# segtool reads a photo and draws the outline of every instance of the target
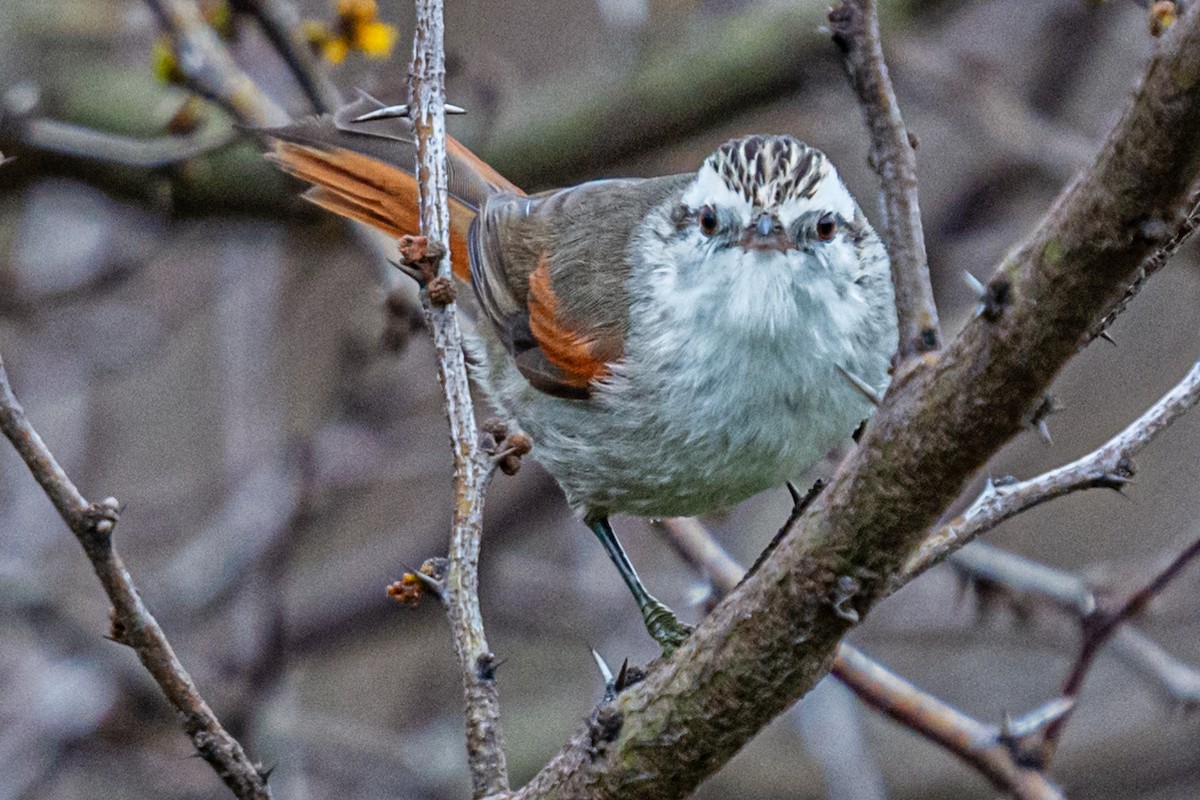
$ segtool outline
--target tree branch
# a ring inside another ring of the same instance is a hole
[[[284,60],[309,101],[315,113],[329,113],[340,107],[343,101],[341,94],[303,36],[300,27],[301,21],[294,4],[285,0],[234,0],[233,4],[237,9],[254,17],[272,45]]]
[[[479,443],[455,305],[451,302],[433,304],[427,287],[421,292],[426,318],[434,342],[440,380],[444,390],[454,458],[455,511],[442,598],[448,612],[463,679],[466,716],[468,760],[476,798],[508,789],[508,779],[495,674],[496,661],[487,643],[478,601],[478,562],[485,491],[492,472],[492,462]],[[443,8],[441,0],[418,0],[410,87],[412,116],[417,137],[417,169],[421,231],[426,240],[437,245],[436,281],[450,282],[448,189],[445,141],[445,82]]]
[[[979,535],[1030,508],[1072,492],[1092,488],[1122,489],[1134,472],[1133,457],[1146,447],[1154,437],[1200,401],[1200,361],[1197,361],[1180,382],[1149,409],[1117,435],[1092,452],[1068,464],[1025,481],[988,482],[980,495],[962,515],[940,526],[927,537],[894,582],[893,590],[935,565]]]
[[[938,349],[941,343],[937,312],[933,297],[919,207],[915,155],[916,141],[905,127],[883,55],[875,0],[844,0],[833,7],[828,14],[834,42],[842,52],[849,79],[859,99],[871,140],[870,163],[881,180],[880,204],[884,237],[891,264],[899,326],[899,356],[901,360]]]
[[[121,508],[113,497],[89,504],[66,474],[29,421],[13,393],[0,356],[0,428],[12,444],[84,550],[113,607],[110,638],[132,648],[173,707],[179,712],[183,726],[199,755],[208,762],[236,797],[246,800],[268,800],[271,796],[266,780],[266,773],[249,759],[241,745],[225,729],[200,694],[154,617],[150,614],[112,541]]]
[[[249,127],[261,128],[282,125],[289,121],[288,115],[239,68],[212,28],[205,22],[196,5],[188,0],[146,0],[162,27],[170,36],[179,67],[195,91],[223,108],[237,121]]]
[[[863,702],[909,729],[938,745],[979,772],[998,789],[1014,797],[1029,800],[1047,800],[1063,796],[1040,772],[1021,763],[1000,730],[983,724],[967,716],[935,697],[922,691],[845,641],[838,648],[830,671]],[[676,552],[698,572],[708,577],[714,596],[718,599],[733,591],[745,572],[700,522],[690,518],[668,518],[658,525]]]
[[[1124,623],[1141,613],[1150,602],[1200,554],[1200,539],[1196,539],[1173,559],[1169,564],[1138,589],[1132,592],[1121,602],[1113,606],[1100,606],[1083,620],[1083,639],[1079,654],[1060,690],[1062,697],[1072,701],[1078,697],[1097,655]],[[1045,731],[1040,750],[1041,762],[1048,765],[1056,750],[1059,740],[1072,715],[1068,711],[1049,725]]]
[[[928,529],[961,492],[968,478],[1023,427],[1023,420],[1099,318],[1116,304],[1139,268],[1181,228],[1189,190],[1200,170],[1200,137],[1189,135],[1200,123],[1200,29],[1200,4],[1192,4],[1161,40],[1131,103],[1112,131],[1093,165],[1064,191],[1039,227],[1000,264],[987,289],[996,301],[936,357],[910,361],[899,373],[858,447],[815,503],[754,574],[720,604],[670,659],[649,670],[645,680],[620,694],[613,705],[622,723],[610,738],[597,739],[592,730],[580,731],[516,797],[627,798],[681,798],[828,671],[837,646],[847,629],[882,597]]]
[[[978,771],[1000,791],[1011,797],[1023,800],[1054,800],[1066,797],[1039,770],[1022,763],[1017,757],[1004,731],[982,724],[938,699],[922,691],[851,646],[842,643],[831,672],[851,688],[860,699],[904,726],[939,745]]]

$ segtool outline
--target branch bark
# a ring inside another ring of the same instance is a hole
[[[490,458],[480,446],[464,358],[461,333],[454,303],[432,304],[429,290],[423,287],[422,302],[435,347],[439,377],[444,390],[453,451],[455,507],[449,552],[449,564],[441,596],[449,617],[463,679],[466,717],[468,760],[476,799],[508,789],[508,779],[495,674],[496,663],[485,636],[478,598],[478,568],[484,496],[493,469]],[[443,7],[441,0],[418,0],[409,101],[417,139],[417,174],[421,233],[428,242],[438,244],[437,279],[444,283],[452,280],[449,256],[448,178],[445,143],[445,77]]]
[[[619,695],[613,706],[622,723],[600,733],[584,728],[515,798],[672,798],[684,796],[828,671],[838,643],[849,627],[881,598],[934,521],[961,492],[967,479],[1013,436],[1061,367],[1076,353],[1093,325],[1116,304],[1138,269],[1178,232],[1200,164],[1200,53],[1200,4],[1192,4],[1161,40],[1133,100],[1106,141],[1093,166],[1064,191],[1038,228],[1000,264],[987,287],[993,302],[940,354],[909,362],[899,373],[858,447],[820,498],[754,574],[711,613],[671,659],[652,668],[644,681]]]
[[[846,69],[863,111],[871,142],[869,162],[881,180],[880,204],[885,241],[890,260],[898,318],[900,360],[939,349],[941,337],[936,307],[933,298],[918,199],[915,153],[916,141],[905,127],[883,55],[875,0],[844,0],[832,8],[828,15],[834,42],[842,52]]]
[[[94,504],[84,499],[29,421],[12,391],[0,356],[0,430],[7,437],[81,545],[113,607],[110,638],[131,648],[179,714],[184,728],[198,754],[208,762],[236,797],[246,800],[271,800],[264,770],[249,759],[240,743],[224,729],[174,652],[161,627],[142,602],[140,595],[112,540],[120,509],[119,503],[111,497]]]

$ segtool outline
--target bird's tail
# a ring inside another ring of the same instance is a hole
[[[303,195],[306,199],[337,214],[368,224],[395,238],[418,231],[417,183],[413,173],[416,157],[416,143],[411,124],[403,118],[360,123],[353,122],[357,117],[377,109],[377,105],[365,97],[329,115],[309,118],[265,131],[273,145],[266,157],[291,174],[314,185]],[[499,192],[522,192],[455,139],[447,136],[451,255],[455,275],[470,282],[466,234],[487,196]]]

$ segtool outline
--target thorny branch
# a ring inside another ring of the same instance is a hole
[[[848,643],[843,642],[837,648],[831,672],[866,704],[943,748],[978,771],[998,789],[1014,797],[1030,800],[1049,800],[1063,796],[1041,773],[1019,762],[1001,730],[987,726],[963,714],[937,698],[918,689]],[[718,601],[739,584],[744,571],[699,521],[689,518],[669,518],[661,521],[660,527],[673,547],[692,568],[707,577],[714,601]]]
[[[988,588],[996,587],[1022,601],[1031,598],[1042,600],[1068,613],[1085,625],[1095,617],[1100,602],[1090,584],[1080,575],[1057,569],[979,541],[971,546],[955,552],[948,561],[971,580],[983,582]],[[1131,623],[1125,623],[1112,635],[1111,648],[1116,656],[1131,666],[1164,695],[1168,702],[1184,708],[1200,707],[1200,669],[1173,657],[1152,640],[1133,627]]]
[[[884,238],[889,256],[895,292],[899,331],[899,358],[903,360],[938,349],[941,343],[937,312],[933,298],[918,199],[915,152],[916,140],[905,127],[884,58],[879,30],[876,0],[844,0],[835,5],[828,14],[834,42],[842,52],[847,73],[861,105],[871,140],[870,163],[882,182],[880,201]]]
[[[1122,489],[1134,472],[1133,457],[1146,447],[1154,437],[1200,401],[1200,361],[1197,361],[1180,382],[1149,409],[1117,435],[1092,452],[1071,463],[1024,481],[988,481],[982,493],[962,515],[940,526],[925,538],[902,572],[893,578],[893,590],[935,565],[976,537],[1025,510],[1074,491],[1091,488]]]
[[[1111,606],[1102,604],[1083,620],[1083,640],[1079,654],[1060,692],[1062,697],[1072,701],[1077,697],[1097,655],[1125,622],[1140,614],[1150,602],[1200,554],[1200,539],[1196,539],[1165,567],[1142,586],[1128,595],[1121,603]],[[1070,710],[1046,727],[1041,744],[1040,753],[1042,764],[1048,764],[1054,755],[1060,738],[1070,717]]]
[[[439,376],[444,389],[454,457],[455,510],[442,599],[447,609],[463,679],[466,716],[468,760],[476,799],[509,789],[495,674],[496,660],[487,643],[478,601],[478,568],[484,496],[492,471],[491,460],[480,448],[462,346],[462,336],[453,302],[431,302],[430,291],[424,290],[421,297],[436,351]],[[445,142],[445,82],[443,7],[441,0],[418,0],[409,101],[418,144],[417,163],[421,232],[428,242],[438,244],[437,281],[450,281],[448,181]]]
[[[227,732],[202,697],[160,627],[141,600],[139,592],[114,545],[112,536],[121,510],[118,502],[112,497],[94,504],[86,500],[63,470],[27,418],[12,391],[3,362],[0,357],[0,427],[83,548],[113,607],[110,638],[134,649],[139,659],[180,715],[183,726],[199,755],[208,762],[236,797],[246,800],[268,800],[272,796],[267,786],[267,772],[249,759],[240,743]]]

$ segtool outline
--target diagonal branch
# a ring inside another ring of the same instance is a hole
[[[1090,488],[1107,488],[1120,490],[1133,475],[1133,457],[1148,445],[1152,439],[1200,401],[1200,361],[1197,361],[1180,382],[1143,414],[1117,435],[1092,452],[1070,463],[1027,480],[1016,482],[988,482],[980,495],[963,514],[933,531],[924,541],[894,582],[893,589],[919,575],[983,533],[1026,510],[1069,493]]]
[[[308,43],[304,38],[301,29],[301,20],[294,4],[287,0],[234,0],[233,4],[237,9],[253,16],[274,48],[284,60],[316,113],[329,113],[340,107],[343,101],[340,93]]]
[[[978,771],[1000,791],[1022,800],[1051,800],[1063,796],[1039,771],[1021,763],[1004,739],[1002,732],[965,715],[937,698],[920,690],[844,641],[838,647],[830,672],[866,704],[943,748]],[[661,521],[659,526],[674,549],[694,569],[707,577],[714,595],[719,599],[734,590],[745,572],[701,523],[693,518],[670,518]]]
[[[1200,163],[1200,105],[1200,13],[1200,4],[1191,4],[1161,40],[1138,89],[1092,165],[1064,191],[1036,230],[1004,259],[990,280],[991,311],[972,320],[938,356],[904,364],[861,442],[828,487],[764,563],[705,619],[673,656],[615,699],[622,724],[611,740],[598,742],[584,729],[515,797],[628,798],[682,798],[826,673],[844,632],[880,599],[931,526],[962,491],[966,480],[1023,427],[1023,420],[1099,318],[1113,308],[1138,269],[1179,231]]]
[[[1101,606],[1084,619],[1083,630],[1084,635],[1079,654],[1061,690],[1061,696],[1071,701],[1077,698],[1095,660],[1099,653],[1125,622],[1140,614],[1151,601],[1192,562],[1200,555],[1200,537],[1176,556],[1169,564],[1117,605],[1109,607]],[[1048,764],[1056,751],[1059,740],[1071,716],[1069,711],[1048,726],[1043,737],[1040,756],[1043,764]]]
[[[282,125],[290,120],[285,111],[260,89],[258,85],[239,68],[215,32],[204,20],[197,5],[189,0],[145,0],[163,28],[169,34],[178,64],[194,90],[201,95],[219,105],[241,124],[258,128]]]
[[[455,506],[447,572],[442,597],[449,616],[464,683],[468,759],[476,798],[508,789],[508,780],[495,674],[496,662],[485,636],[478,598],[478,568],[484,496],[492,471],[492,463],[479,444],[463,351],[463,339],[452,298],[439,291],[439,302],[431,302],[431,293],[427,288],[421,292],[426,319],[433,338],[453,447]],[[429,254],[438,253],[435,279],[445,287],[450,279],[448,189],[445,134],[445,80],[443,11],[442,0],[418,0],[411,80],[411,113],[417,137],[417,171],[421,233],[429,244]]]
[[[850,81],[859,99],[871,140],[869,162],[881,180],[880,204],[884,237],[890,261],[895,293],[899,332],[899,357],[902,361],[916,355],[936,350],[942,345],[937,313],[933,298],[918,199],[915,153],[915,140],[905,127],[884,58],[879,30],[876,0],[844,0],[833,6],[828,15],[834,42],[841,51]]]
[[[236,797],[246,800],[268,800],[272,796],[267,786],[267,773],[249,759],[240,743],[227,732],[202,697],[154,617],[149,612],[113,543],[113,534],[121,507],[113,497],[91,504],[80,493],[30,423],[12,391],[0,357],[0,431],[3,431],[83,548],[112,605],[111,638],[134,649],[139,659],[179,714],[185,730],[199,755],[210,764]]]

